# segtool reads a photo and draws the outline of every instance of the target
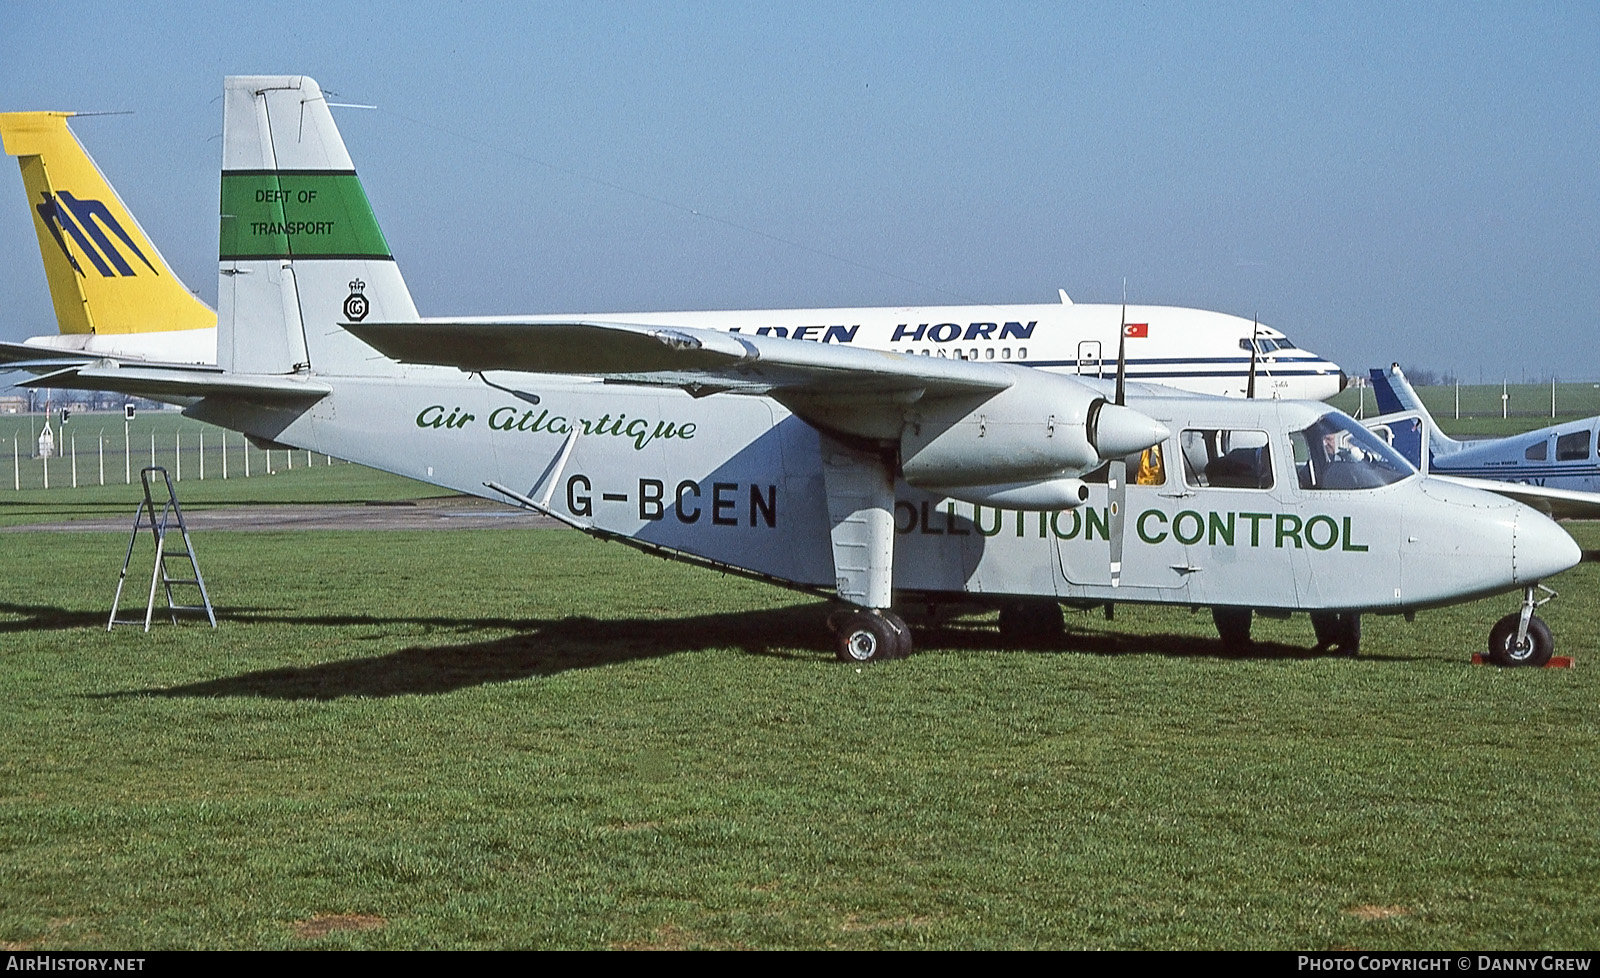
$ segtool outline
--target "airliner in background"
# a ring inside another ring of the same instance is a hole
[[[1151,382],[1199,393],[1246,397],[1253,371],[1256,397],[1322,400],[1342,390],[1349,380],[1336,363],[1300,348],[1281,332],[1234,315],[1181,307],[1073,303],[1063,289],[1056,304],[560,314],[548,319],[623,322],[644,326],[704,328],[745,336],[770,336],[952,359],[1019,364],[1065,374],[1106,378],[1115,373],[1119,339],[1127,335],[1127,380]],[[68,127],[69,112],[0,112],[0,140],[19,163],[58,321],[59,335],[34,336],[21,343],[0,343],[0,362],[38,371],[98,358],[176,364],[217,364],[216,312],[195,296],[173,272]]]

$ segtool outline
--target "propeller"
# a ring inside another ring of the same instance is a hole
[[[1124,514],[1126,501],[1126,484],[1127,468],[1125,455],[1119,453],[1108,462],[1109,546],[1110,585],[1114,588],[1119,587],[1123,558]],[[1119,331],[1119,343],[1114,402],[1120,408],[1125,404],[1127,318],[1126,313],[1126,284],[1124,281],[1124,293]]]
[[[1258,315],[1253,323],[1251,342],[1251,356],[1247,380],[1246,399],[1255,399],[1259,324]]]

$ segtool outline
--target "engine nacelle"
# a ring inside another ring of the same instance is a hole
[[[900,440],[901,473],[909,484],[961,498],[951,490],[963,487],[1009,487],[1074,478],[1099,466],[1105,459],[1140,451],[1167,435],[1166,427],[1129,407],[1112,405],[1092,389],[1073,379],[1026,368],[1016,368],[1014,386],[981,399],[943,399],[919,403],[911,413]]]

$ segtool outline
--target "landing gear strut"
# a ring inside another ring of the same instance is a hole
[[[1250,635],[1253,613],[1252,608],[1246,608],[1215,606],[1212,610],[1213,619],[1223,646],[1228,652],[1247,652],[1251,645]]]
[[[1542,585],[1533,585],[1525,589],[1522,609],[1499,620],[1489,634],[1489,660],[1502,667],[1523,666],[1543,666],[1550,661],[1553,651],[1553,637],[1547,625],[1532,613],[1534,609],[1556,597],[1556,592]],[[1535,595],[1535,589],[1546,592],[1546,597],[1538,599]]]
[[[1351,612],[1311,612],[1310,617],[1317,641],[1318,652],[1335,651],[1346,656],[1355,656],[1359,650],[1361,635],[1361,615]]]
[[[829,623],[836,635],[836,654],[840,661],[859,664],[909,656],[914,649],[909,628],[899,616],[888,610],[853,609],[830,616]]]

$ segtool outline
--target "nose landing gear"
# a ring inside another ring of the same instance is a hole
[[[1499,620],[1491,629],[1488,645],[1488,659],[1501,667],[1523,666],[1543,666],[1550,662],[1553,652],[1553,637],[1547,625],[1533,614],[1534,609],[1556,597],[1558,593],[1542,585],[1533,585],[1525,588],[1523,606],[1519,612],[1510,614]],[[1536,598],[1535,590],[1546,592],[1546,597]]]

